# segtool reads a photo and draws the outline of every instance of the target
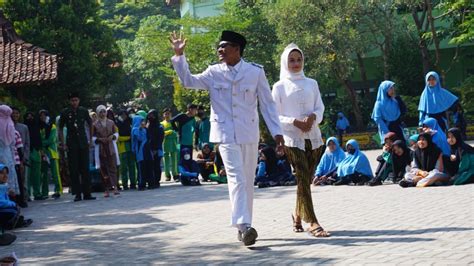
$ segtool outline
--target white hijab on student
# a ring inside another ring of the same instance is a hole
[[[302,51],[296,44],[292,43],[290,43],[284,50],[281,56],[280,78],[280,80],[290,79],[291,80],[297,80],[304,79],[305,77],[303,69],[304,67],[304,55]],[[291,72],[288,67],[288,60],[289,54],[294,50],[296,50],[300,52],[302,56],[303,60],[303,65],[302,70],[296,73]]]

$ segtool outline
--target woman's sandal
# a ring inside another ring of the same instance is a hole
[[[308,228],[308,232],[315,237],[330,237],[331,235],[331,234],[323,229],[323,227],[319,226],[312,229],[310,228]]]
[[[290,216],[292,216],[293,224],[293,231],[297,233],[304,232],[304,229],[302,225],[301,220],[300,222],[296,222],[296,221],[293,215]]]

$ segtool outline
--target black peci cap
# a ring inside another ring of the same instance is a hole
[[[244,36],[238,33],[231,31],[226,31],[228,30],[224,31],[223,31],[221,35],[220,41],[225,41],[237,44],[240,46],[242,52],[247,42]]]

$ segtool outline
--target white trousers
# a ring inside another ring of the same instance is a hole
[[[239,224],[252,224],[253,197],[254,195],[254,181],[257,164],[258,154],[258,144],[219,144],[219,150],[225,167],[227,178],[232,215],[231,220],[231,225],[237,228]]]

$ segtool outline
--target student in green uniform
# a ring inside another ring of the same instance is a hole
[[[172,114],[171,109],[165,108],[163,111],[163,119],[164,119],[161,123],[164,129],[165,135],[163,144],[164,154],[164,170],[166,178],[166,181],[171,181],[171,175],[175,181],[178,177],[178,169],[177,165],[178,159],[178,137],[177,133],[173,128],[171,121]]]
[[[196,134],[195,143],[196,143],[199,150],[203,149],[203,144],[208,144],[210,149],[213,150],[214,145],[211,143],[209,143],[210,133],[210,120],[206,113],[206,112],[203,106],[199,106],[198,108],[198,112],[197,116],[199,117],[199,120],[196,125]]]
[[[51,196],[56,199],[59,198],[62,193],[62,186],[60,177],[59,172],[59,156],[57,148],[58,141],[57,136],[57,131],[56,127],[52,122],[50,118],[48,110],[39,110],[40,126],[41,139],[43,150],[42,148],[43,156],[48,159],[43,160],[41,168],[42,173],[41,178],[41,195],[47,198],[49,193],[49,180],[48,171],[50,167],[52,179],[55,186],[54,191],[55,193]]]
[[[96,198],[91,195],[89,168],[89,147],[92,143],[92,122],[87,109],[79,106],[80,100],[78,93],[71,93],[69,96],[70,107],[66,108],[61,112],[61,116],[59,122],[59,132],[60,142],[67,152],[69,169],[71,177],[72,191],[75,196],[74,201],[87,200],[95,200]],[[85,128],[85,122],[89,125],[90,130],[89,139],[87,138]],[[66,127],[68,132],[66,141],[64,140],[63,131],[63,127]]]
[[[184,149],[189,149],[191,153],[192,158],[193,145],[194,141],[193,142],[194,133],[196,129],[196,121],[195,117],[197,113],[197,105],[193,104],[188,104],[186,113],[181,113],[171,119],[171,123],[174,129],[178,132],[179,136],[180,152]]]
[[[136,189],[136,162],[135,157],[131,149],[131,133],[132,121],[127,111],[123,110],[119,112],[119,114],[116,125],[117,125],[119,134],[118,141],[118,151],[120,155],[120,173],[122,184],[124,190],[129,190],[129,180],[130,182],[130,189]]]
[[[42,196],[40,189],[41,169],[42,147],[41,136],[39,126],[39,121],[36,115],[31,112],[26,112],[24,119],[24,123],[28,126],[30,138],[30,150],[29,165],[28,178],[29,190],[33,191],[29,191],[29,195],[33,195],[35,200],[42,200],[47,199]]]

